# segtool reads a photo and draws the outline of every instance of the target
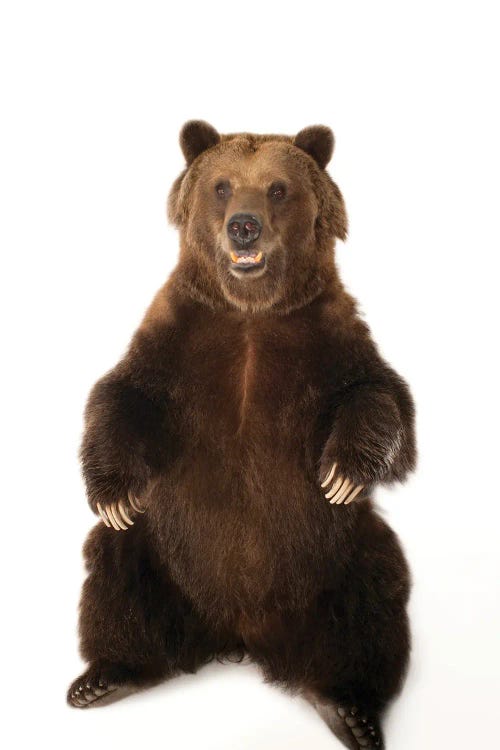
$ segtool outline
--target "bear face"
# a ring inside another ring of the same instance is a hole
[[[333,134],[328,128],[317,126],[304,129],[296,137],[269,135],[236,134],[221,136],[208,123],[193,121],[185,124],[179,140],[188,165],[171,188],[168,204],[169,219],[181,230],[181,262],[203,271],[205,289],[210,283],[231,305],[254,312],[299,299],[333,264],[333,246],[336,237],[344,239],[348,229],[343,197],[325,170],[333,150]]]

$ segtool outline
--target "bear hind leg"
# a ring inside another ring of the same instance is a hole
[[[397,537],[378,517],[369,527],[370,534],[364,539],[342,585],[334,592],[325,592],[319,599],[315,619],[318,626],[316,644],[317,683],[304,691],[304,695],[314,706],[336,736],[351,750],[384,748],[384,741],[379,720],[388,705],[401,690],[408,666],[411,639],[407,611],[410,583],[409,571]]]
[[[215,640],[197,617],[188,601],[169,579],[166,571],[151,561],[151,547],[138,523],[125,534],[120,534],[102,525],[96,526],[89,535],[84,551],[88,572],[82,591],[79,625],[81,654],[88,663],[87,670],[71,684],[67,694],[67,701],[72,707],[83,708],[93,705],[105,705],[141,688],[153,685],[180,672],[192,672],[212,659],[218,649]]]

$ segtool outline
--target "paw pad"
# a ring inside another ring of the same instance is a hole
[[[87,675],[83,675],[72,684],[67,695],[67,701],[72,706],[82,708],[89,706],[97,700],[114,691],[117,687],[107,684],[103,679],[90,677]]]
[[[336,710],[350,731],[359,748],[365,750],[383,750],[383,742],[381,733],[377,721],[366,716],[361,713],[358,707],[354,706],[350,708],[341,706]]]

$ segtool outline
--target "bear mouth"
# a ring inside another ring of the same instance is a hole
[[[243,254],[238,254],[233,251],[230,252],[231,262],[231,268],[236,270],[241,270],[246,272],[262,268],[265,264],[265,257],[262,251],[256,252],[248,251]]]

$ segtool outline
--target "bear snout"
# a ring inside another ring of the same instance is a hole
[[[236,254],[246,254],[249,248],[260,236],[262,232],[262,221],[255,214],[243,213],[235,213],[229,220],[227,224],[227,233],[233,244]]]

